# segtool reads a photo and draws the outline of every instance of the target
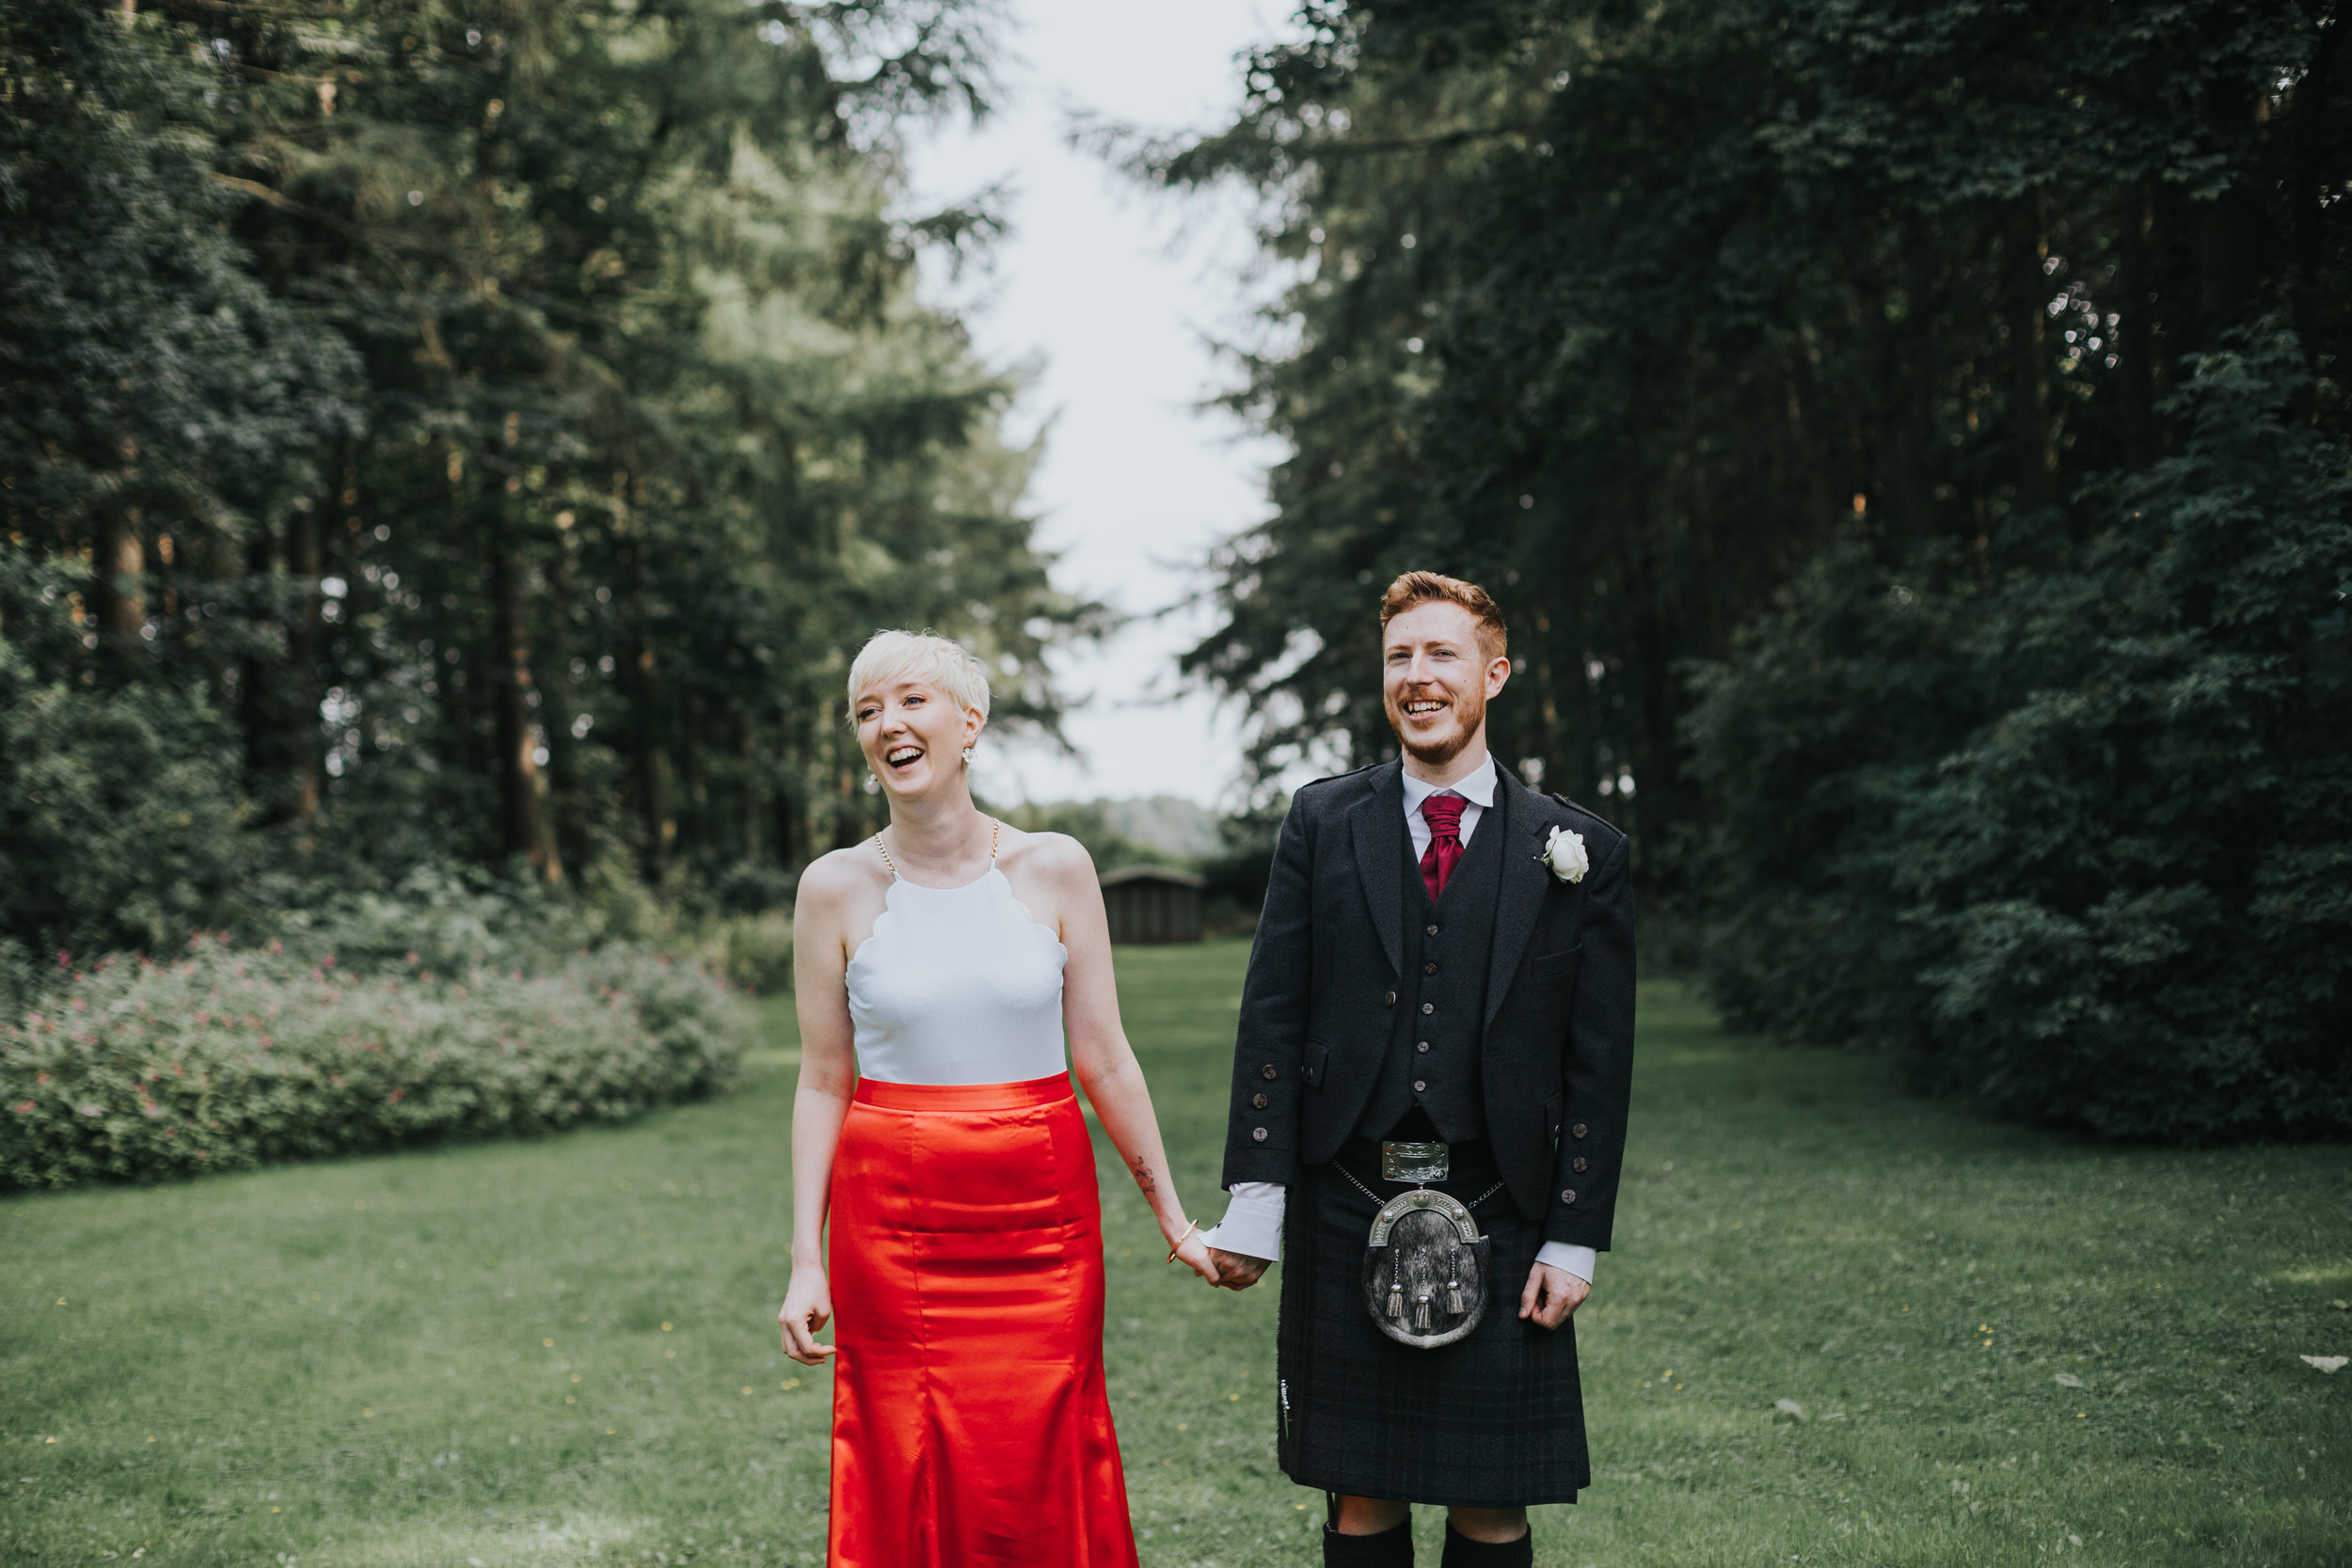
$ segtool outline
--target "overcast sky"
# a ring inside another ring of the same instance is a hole
[[[1289,0],[1186,0],[1181,7],[1131,0],[1013,0],[1002,108],[982,127],[952,123],[912,148],[913,207],[938,206],[1002,182],[1013,229],[985,275],[930,278],[931,294],[963,309],[986,359],[1035,372],[1012,422],[1016,439],[1045,430],[1045,454],[1030,496],[1061,584],[1142,616],[1175,604],[1200,583],[1196,564],[1216,542],[1264,516],[1264,468],[1279,450],[1199,403],[1234,378],[1209,343],[1245,334],[1255,255],[1239,196],[1187,199],[1144,190],[1065,140],[1073,112],[1089,112],[1159,130],[1212,125],[1239,103],[1237,54],[1279,35]],[[1074,761],[1036,744],[983,744],[975,783],[997,799],[1042,800],[1175,794],[1213,806],[1227,802],[1240,766],[1239,716],[1195,694],[1175,699],[1175,656],[1211,622],[1199,612],[1137,624],[1109,642],[1058,661],[1065,690],[1087,703],[1067,726],[1083,755]]]

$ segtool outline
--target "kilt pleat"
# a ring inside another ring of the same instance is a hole
[[[1361,1259],[1376,1206],[1334,1165],[1305,1167],[1291,1191],[1285,1222],[1278,1361],[1278,1454],[1283,1472],[1300,1485],[1358,1496],[1433,1505],[1502,1507],[1573,1501],[1591,1481],[1572,1321],[1549,1331],[1518,1319],[1518,1300],[1541,1243],[1540,1230],[1501,1193],[1477,1208],[1474,1217],[1490,1240],[1493,1296],[1477,1329],[1461,1342],[1431,1351],[1389,1340],[1372,1323],[1360,1297]],[[1467,1173],[1435,1186],[1468,1203],[1493,1182]],[[1386,1197],[1404,1188],[1375,1181],[1367,1184]]]

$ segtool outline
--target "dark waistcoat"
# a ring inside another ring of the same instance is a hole
[[[1486,1136],[1481,1056],[1486,980],[1492,950],[1504,834],[1505,793],[1498,790],[1434,906],[1406,835],[1403,897],[1404,971],[1396,1017],[1381,1074],[1356,1131],[1364,1137],[1428,1135],[1421,1124],[1424,1118],[1447,1143],[1468,1142]]]

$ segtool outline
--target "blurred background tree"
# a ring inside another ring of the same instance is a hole
[[[997,724],[1054,730],[1060,709],[1041,652],[1103,624],[1101,609],[1055,591],[1021,505],[1029,457],[997,434],[1012,384],[975,359],[960,322],[915,299],[918,257],[984,244],[996,219],[979,208],[901,218],[899,128],[937,110],[987,111],[991,8],[973,0],[788,4],[201,0],[119,9],[68,0],[14,0],[1,10],[0,472],[9,562],[0,587],[0,934],[38,948],[153,944],[244,909],[295,907],[454,860],[612,894],[723,887],[768,903],[787,869],[878,822],[837,691],[850,651],[879,624],[925,625],[962,639],[993,666]],[[158,865],[157,819],[188,844]]]
[[[1289,277],[1231,402],[1293,448],[1272,482],[1273,515],[1214,563],[1221,625],[1188,654],[1189,672],[1251,706],[1259,772],[1392,755],[1375,685],[1377,590],[1401,569],[1433,567],[1486,583],[1511,620],[1516,678],[1492,721],[1501,757],[1632,830],[1653,954],[1697,966],[1741,1022],[1910,1051],[1931,1082],[2024,1112],[2139,1134],[2352,1128],[2352,913],[2315,868],[2352,866],[2352,745],[2344,631],[2352,547],[2344,528],[2352,66],[2340,5],[2298,0],[2119,4],[1619,4],[1614,0],[1308,0],[1288,41],[1249,59],[1242,112],[1215,135],[1157,144],[1105,131],[1140,171],[1179,187],[1238,178],[1264,195],[1264,244]]]
[[[1903,1052],[1928,1085],[2117,1134],[2203,1137],[2352,1130],[2352,536],[2347,524],[2352,58],[2334,0],[1629,5],[1614,0],[1305,0],[1282,42],[1249,56],[1232,124],[1164,144],[1102,128],[1137,168],[1175,187],[1237,179],[1263,196],[1263,241],[1282,282],[1230,401],[1287,445],[1269,516],[1211,563],[1219,623],[1184,667],[1252,710],[1250,807],[1193,857],[1239,921],[1255,906],[1284,775],[1390,754],[1375,687],[1375,594],[1399,570],[1432,566],[1486,582],[1511,619],[1516,673],[1492,732],[1502,760],[1630,829],[1650,956],[1695,972],[1740,1023]],[[879,822],[835,691],[848,653],[878,623],[926,625],[966,640],[996,671],[998,723],[1054,731],[1061,708],[1041,657],[1106,617],[1052,586],[1021,500],[1031,457],[999,433],[1010,387],[914,289],[917,260],[983,246],[998,222],[985,205],[907,217],[900,132],[941,109],[986,110],[993,13],[983,0],[168,1],[150,9],[14,0],[0,8],[0,942],[149,948],[238,914],[394,951],[395,906],[469,907],[494,873],[602,911],[770,909],[804,860]],[[1153,853],[1097,809],[1039,813],[1117,863]],[[780,974],[789,938],[774,919],[713,951],[732,974]]]

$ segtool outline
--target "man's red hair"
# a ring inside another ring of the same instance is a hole
[[[1507,627],[1494,600],[1481,586],[1461,579],[1430,571],[1409,571],[1396,578],[1386,590],[1381,600],[1380,623],[1383,633],[1397,616],[1422,604],[1437,601],[1454,603],[1470,612],[1477,621],[1481,657],[1487,661],[1505,657],[1507,650]]]

